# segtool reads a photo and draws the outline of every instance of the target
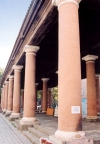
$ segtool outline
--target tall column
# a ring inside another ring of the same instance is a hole
[[[1,108],[2,110],[2,106],[3,98],[3,88],[1,88]]]
[[[9,77],[9,83],[8,96],[8,105],[7,109],[6,116],[8,116],[12,113],[13,103],[13,90],[14,80],[14,76],[13,75],[9,75],[8,79]]]
[[[100,75],[98,74],[96,74],[96,90],[97,102],[97,115],[100,116]]]
[[[81,96],[81,77],[80,58],[80,50],[79,31],[78,9],[80,0],[54,0],[52,1],[54,5],[58,6],[59,16],[59,42],[59,54],[58,73],[59,71],[58,80],[58,129],[55,134],[56,137],[67,141],[73,139],[73,137],[77,139],[77,135],[81,138],[85,135],[82,131],[82,115]]]
[[[8,99],[8,94],[9,82],[7,81],[5,81],[5,113],[7,111]]]
[[[21,121],[20,122],[20,129],[23,129],[23,127],[27,129],[29,125],[32,125],[37,121],[35,117],[35,108],[36,92],[35,80],[36,64],[36,54],[39,49],[40,48],[36,46],[26,45],[25,48],[26,56],[25,71],[25,82],[24,97],[24,115]]]
[[[87,83],[87,119],[90,120],[94,120],[98,118],[97,115],[97,106],[96,91],[96,86],[95,71],[95,62],[94,62],[98,57],[99,56],[92,55],[88,55],[84,57],[81,59],[86,61],[86,69]]]
[[[5,85],[3,85],[2,96],[2,100],[3,98],[2,103],[2,110],[4,114],[5,112],[4,106],[5,96]]]
[[[42,113],[46,113],[47,109],[47,94],[48,90],[47,83],[49,79],[50,78],[44,78],[40,79],[43,81],[43,96],[42,101],[43,99],[42,104],[43,104],[42,109]]]
[[[13,111],[11,115],[10,116],[10,120],[15,120],[15,119],[20,117],[20,89],[21,81],[20,83],[21,79],[21,71],[23,67],[23,66],[18,65],[14,65],[13,67],[14,71],[14,83],[13,98]]]
[[[35,84],[36,88],[36,96],[35,107],[36,112],[37,110],[37,87],[39,83],[37,83]]]

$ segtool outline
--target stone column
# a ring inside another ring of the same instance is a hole
[[[37,87],[39,83],[37,83],[35,84],[36,88],[36,98],[35,107],[36,112],[37,110]]]
[[[97,102],[97,115],[100,116],[100,75],[98,74],[96,74],[96,90]]]
[[[21,71],[23,67],[23,66],[18,65],[14,65],[13,67],[14,71],[14,84],[13,99],[13,111],[11,115],[10,116],[10,120],[15,120],[15,119],[20,117],[20,89],[21,81],[20,83],[21,79]]]
[[[9,77],[9,84],[8,97],[8,105],[7,109],[6,116],[8,116],[12,113],[13,103],[13,90],[14,80],[14,76],[13,75],[9,75],[8,79]]]
[[[4,114],[5,112],[4,106],[5,96],[5,85],[3,85],[2,96],[2,110]]]
[[[35,111],[36,91],[35,80],[36,62],[36,54],[39,49],[40,48],[36,46],[26,45],[25,48],[26,56],[25,71],[25,82],[24,97],[24,115],[20,122],[19,128],[21,129],[25,128],[23,129],[27,129],[29,125],[32,126],[37,121],[35,117]]]
[[[99,56],[92,55],[88,55],[84,57],[81,59],[86,61],[86,69],[87,83],[87,116],[86,118],[91,121],[96,120],[98,118],[97,115],[97,105],[96,90],[96,86],[95,71],[95,62],[94,62],[98,57]]]
[[[47,109],[47,94],[48,90],[47,83],[49,79],[50,78],[44,78],[40,79],[43,81],[43,96],[42,101],[43,99],[42,104],[43,104],[42,109],[42,113],[46,113]]]
[[[77,139],[78,135],[78,138],[82,138],[85,134],[82,130],[82,113],[81,94],[81,77],[80,58],[80,50],[79,31],[78,9],[80,0],[54,0],[52,1],[54,5],[58,6],[59,16],[59,42],[59,54],[58,73],[59,71],[58,80],[58,129],[55,133],[56,137],[66,141],[70,140]]]
[[[7,81],[5,81],[5,113],[7,111],[8,101],[8,94],[9,82]]]
[[[2,108],[3,96],[2,91],[3,93],[3,88],[1,88],[1,110]]]

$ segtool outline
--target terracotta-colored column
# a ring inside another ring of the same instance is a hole
[[[42,103],[43,105],[42,109],[42,113],[46,113],[47,109],[47,94],[48,90],[47,83],[49,79],[50,78],[44,78],[40,79],[43,81],[43,96],[42,101],[43,99]]]
[[[8,101],[8,94],[9,82],[7,81],[5,81],[5,105],[4,103],[5,107],[4,110],[5,108],[5,113],[7,111]]]
[[[20,83],[21,79],[21,71],[23,67],[23,66],[18,65],[14,65],[13,67],[14,71],[14,83],[13,98],[13,111],[11,115],[10,114],[10,119],[13,120],[20,117],[20,89],[21,81]]]
[[[5,96],[5,85],[3,85],[2,96],[2,111],[5,112],[4,106]]]
[[[96,86],[95,71],[95,63],[94,61],[99,57],[97,56],[92,55],[88,55],[84,57],[81,59],[86,61],[86,69],[87,83],[87,119],[93,120],[98,118],[97,115],[97,105],[96,90]]]
[[[3,98],[3,88],[1,88],[1,108],[2,110],[2,106]]]
[[[9,83],[8,96],[8,105],[7,109],[6,116],[8,116],[12,113],[13,103],[13,90],[14,80],[14,76],[13,75],[9,75],[8,79],[9,77]]]
[[[25,87],[24,92],[24,115],[21,121],[20,120],[20,124],[21,126],[26,125],[24,126],[29,125],[33,125],[36,121],[35,115],[35,111],[36,95],[36,91],[35,80],[36,64],[35,66],[36,62],[36,54],[39,49],[40,48],[36,46],[26,45],[25,48],[26,56],[25,71],[25,85],[24,89]]]
[[[37,110],[37,87],[39,83],[37,83],[35,84],[36,88],[36,99],[35,106],[35,110]]]
[[[85,135],[82,131],[82,115],[81,96],[81,77],[80,58],[80,50],[79,31],[78,9],[80,0],[54,0],[52,1],[54,5],[58,6],[59,16],[59,45],[59,50],[58,71],[59,72],[58,79],[58,129],[55,134],[56,137],[67,141],[77,137],[77,135],[81,138]]]

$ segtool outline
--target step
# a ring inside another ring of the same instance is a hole
[[[45,134],[49,136],[50,135],[55,135],[53,134],[57,131],[55,129],[42,125],[34,125],[34,128],[38,130],[39,131],[40,131]]]
[[[15,121],[13,121],[11,122],[14,127],[18,128],[18,123]]]
[[[22,131],[22,132],[24,135],[25,136],[34,144],[39,144],[40,143],[39,138],[38,138],[32,134],[28,131]]]
[[[39,138],[44,137],[45,138],[49,138],[48,135],[47,135],[44,133],[32,127],[27,129],[29,130],[28,131],[32,133],[34,135]]]
[[[19,123],[21,119],[16,119],[15,122],[19,124]]]

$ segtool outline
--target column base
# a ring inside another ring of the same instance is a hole
[[[87,122],[96,122],[100,121],[99,117],[97,116],[87,116],[86,119]]]
[[[70,144],[84,144],[82,143],[87,144],[93,144],[93,140],[89,138],[84,137],[84,138],[79,139],[67,140],[59,139],[57,138],[53,135],[49,135],[49,140],[53,142],[51,143],[60,144],[65,144],[63,143]]]
[[[9,118],[10,121],[16,121],[14,120],[20,118],[20,113],[12,113]]]
[[[46,111],[42,111],[43,114],[46,114]]]
[[[6,112],[6,109],[3,109],[3,114],[7,113]]]
[[[85,137],[85,132],[82,131],[70,132],[58,130],[55,132],[55,137],[59,139],[61,139],[67,141],[73,140],[76,139],[81,139]]]
[[[7,110],[5,116],[8,117],[11,115],[12,111]]]
[[[34,117],[24,117],[20,120],[19,124],[18,129],[22,131],[23,130],[28,130],[28,127],[33,127],[33,125],[38,125],[39,124],[38,120]]]

